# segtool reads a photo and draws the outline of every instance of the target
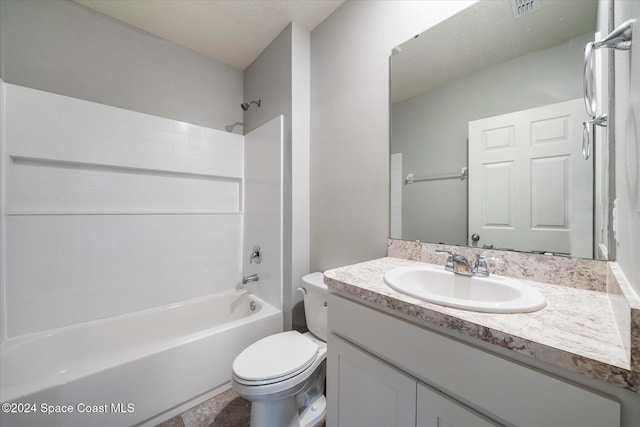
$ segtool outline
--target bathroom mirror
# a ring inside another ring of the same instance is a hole
[[[609,166],[608,127],[597,127],[594,148],[588,160],[582,158],[582,122],[587,119],[583,98],[584,47],[589,42],[608,33],[611,2],[591,0],[555,0],[533,1],[530,10],[518,10],[516,1],[482,0],[393,49],[390,62],[390,133],[390,238],[604,259],[612,258],[609,239]],[[608,95],[609,58],[602,51],[596,59],[598,94],[605,114],[611,104]]]

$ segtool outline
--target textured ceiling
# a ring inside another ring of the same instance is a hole
[[[293,22],[310,32],[341,5],[345,0],[285,0],[281,1],[259,0],[79,0],[74,1],[137,28],[242,70],[248,66],[290,22]]]
[[[541,8],[518,18],[514,18],[510,1],[485,0],[477,3],[396,48],[392,60],[392,102],[397,102],[428,91],[452,81],[488,68],[531,52],[556,45],[566,40],[595,29],[596,0],[544,0],[540,2]]]

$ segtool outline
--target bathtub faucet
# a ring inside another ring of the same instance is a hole
[[[249,282],[254,282],[259,281],[259,278],[257,274],[253,274],[249,276],[243,276],[242,280],[242,284],[245,285]]]

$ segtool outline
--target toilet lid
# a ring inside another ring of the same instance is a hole
[[[249,381],[259,381],[272,380],[288,376],[303,370],[313,363],[318,353],[319,348],[317,344],[295,330],[269,336],[258,341],[248,347],[237,356],[233,363],[233,371],[236,377]]]

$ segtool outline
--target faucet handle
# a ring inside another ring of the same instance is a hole
[[[488,255],[486,253],[482,253],[477,255],[477,260],[488,261],[492,262],[493,263],[499,263],[503,261],[503,259],[502,258]]]
[[[474,276],[484,277],[488,277],[489,276],[489,272],[487,266],[487,261],[488,257],[484,254],[479,254],[476,259],[473,271],[474,271]]]
[[[484,253],[482,253],[477,256],[474,267],[474,275],[481,277],[489,277],[489,272],[488,268],[487,261],[496,262],[501,262],[500,258],[489,256]]]
[[[255,259],[256,264],[260,264],[262,260],[262,253],[261,249],[259,245],[255,245],[253,249],[250,256],[250,264],[254,262]]]
[[[435,253],[440,253],[447,254],[448,256],[445,267],[445,270],[450,272],[454,272],[455,268],[454,263],[454,258],[457,254],[453,251],[436,249]]]

